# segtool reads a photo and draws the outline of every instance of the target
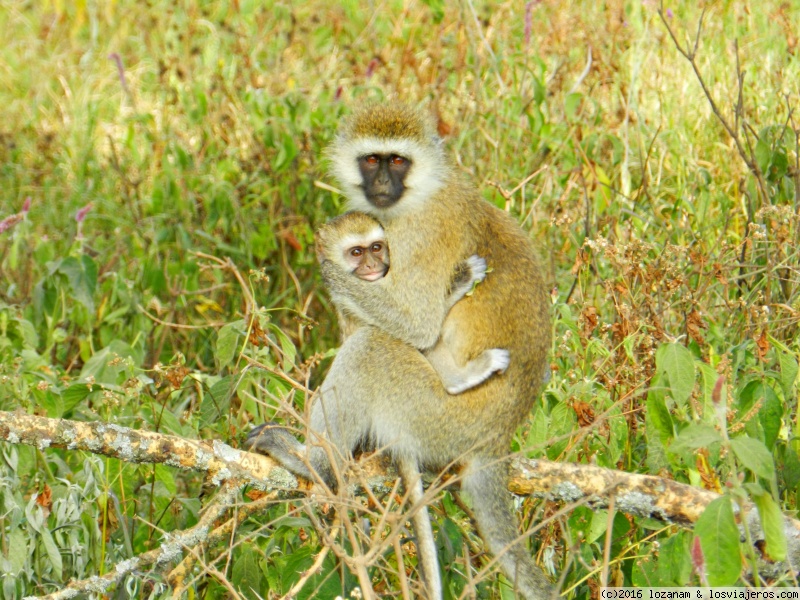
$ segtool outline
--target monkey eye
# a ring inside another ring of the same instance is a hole
[[[364,254],[364,249],[360,247],[354,247],[349,250],[350,255],[354,257],[360,257]]]
[[[376,242],[371,245],[370,250],[373,253],[378,253],[382,251],[383,249],[383,244]]]
[[[407,162],[407,159],[401,156],[397,155],[391,155],[390,160],[391,164],[398,166],[403,165]]]
[[[376,155],[368,155],[363,158],[364,162],[368,164],[373,165],[378,164],[380,160],[380,157]]]

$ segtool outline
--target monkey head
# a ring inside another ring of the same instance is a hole
[[[334,218],[319,229],[316,235],[316,252],[320,263],[329,260],[362,279],[369,281],[376,281],[385,275],[389,267],[389,250],[383,229],[378,221],[363,213],[349,212]]]
[[[367,105],[344,121],[335,140],[327,152],[331,166],[331,172],[341,185],[349,203],[349,208],[377,216],[383,220],[405,211],[413,210],[428,200],[444,185],[449,173],[449,167],[438,136],[432,122],[410,106],[391,105]]]

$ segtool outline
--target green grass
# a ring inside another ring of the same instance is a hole
[[[32,203],[26,216],[0,235],[0,408],[82,420],[99,419],[196,438],[218,438],[236,444],[253,423],[275,416],[281,399],[304,404],[279,373],[300,377],[337,343],[334,313],[321,287],[313,250],[314,228],[342,210],[343,199],[330,191],[321,153],[350,105],[391,96],[422,105],[437,116],[453,157],[489,200],[508,209],[540,244],[554,303],[553,379],[518,442],[529,454],[656,474],[712,488],[730,482],[754,499],[769,496],[786,512],[796,511],[800,478],[796,410],[797,336],[800,311],[798,108],[797,1],[708,3],[696,63],[722,116],[733,124],[737,102],[737,60],[745,74],[740,113],[744,146],[762,174],[760,183],[715,115],[687,60],[675,49],[653,1],[530,3],[530,33],[526,35],[526,3],[380,3],[166,2],[111,2],[0,2],[0,107],[0,221]],[[5,506],[0,541],[1,597],[50,592],[74,579],[104,572],[156,544],[167,531],[196,523],[201,479],[168,469],[6,445],[0,491]],[[236,585],[252,580],[261,593],[285,594],[319,548],[316,534],[306,539],[281,503],[266,518],[278,523],[255,538],[249,523],[225,573]],[[537,559],[564,571],[576,597],[589,597],[598,584],[607,517],[580,508],[532,542]],[[617,583],[697,584],[686,559],[671,565],[654,554],[653,522],[615,516],[610,572]],[[721,441],[697,453],[692,431],[718,425],[712,390],[720,374],[726,385],[728,435],[763,442],[779,469],[772,481]],[[435,506],[444,560],[464,562],[462,515],[447,497]],[[683,45],[691,49],[701,12],[695,3],[679,3],[666,19]],[[27,501],[48,485],[55,508],[37,529]],[[356,580],[329,557],[323,569],[337,593],[348,594]],[[692,533],[668,528],[659,534],[661,547],[689,548]],[[192,587],[200,597],[226,597],[220,582],[206,575]],[[256,314],[265,333],[262,345],[245,344],[248,319]],[[385,565],[375,571],[376,589],[397,590],[397,577]],[[501,597],[500,584],[487,580],[479,597]],[[536,515],[543,502],[525,499],[522,514]],[[271,370],[244,370],[243,353]],[[592,408],[598,426],[585,431],[585,404]],[[312,385],[322,379],[327,359],[309,374]],[[446,582],[458,592],[467,580],[451,573]],[[130,583],[149,589],[157,574]],[[10,550],[23,544],[30,550],[24,558]],[[592,67],[581,79],[591,48]]]

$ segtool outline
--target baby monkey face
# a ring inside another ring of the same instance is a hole
[[[351,246],[345,250],[344,257],[353,274],[366,281],[375,281],[385,276],[389,266],[389,262],[388,247],[383,239],[376,239],[372,240],[365,240],[365,244]]]

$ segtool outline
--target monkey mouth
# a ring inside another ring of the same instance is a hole
[[[394,204],[396,200],[392,195],[388,194],[374,194],[369,197],[371,203],[378,208],[386,208]]]
[[[361,279],[372,282],[382,278],[385,275],[386,271],[377,271],[363,275]]]

